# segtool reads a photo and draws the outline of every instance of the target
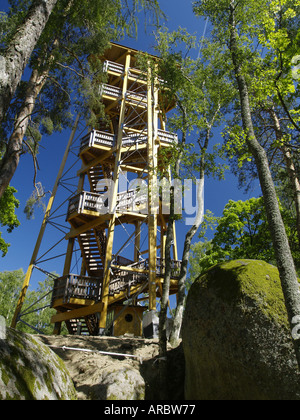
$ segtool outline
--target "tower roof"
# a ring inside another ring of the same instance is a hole
[[[119,44],[112,42],[111,43],[111,47],[106,50],[103,56],[106,60],[112,61],[114,62],[118,62],[122,65],[124,61],[125,63],[125,56],[127,52],[131,52],[132,56],[139,54],[146,54],[152,57],[152,58],[159,59],[159,57],[155,56],[156,55],[146,53],[146,52],[129,47]]]

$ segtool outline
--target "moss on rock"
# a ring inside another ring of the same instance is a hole
[[[31,335],[22,333],[8,328],[6,338],[0,341],[0,400],[72,400],[76,399],[76,392],[71,378],[63,363],[56,354],[38,339]]]
[[[186,378],[185,391],[187,399],[300,399],[300,388],[299,375],[289,330],[287,315],[277,268],[262,261],[250,260],[238,260],[223,263],[213,267],[197,279],[191,288],[188,296],[183,325],[183,344],[186,362]]]
[[[268,318],[275,321],[284,326],[288,326],[288,320],[282,292],[278,268],[260,260],[248,260],[244,259],[231,261],[219,264],[213,267],[201,276],[195,281],[200,285],[209,289],[213,289],[216,295],[228,303],[234,304],[235,303],[241,304],[246,299],[253,299]]]

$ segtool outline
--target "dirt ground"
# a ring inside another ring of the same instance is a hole
[[[61,357],[70,373],[76,388],[79,400],[101,399],[105,399],[105,395],[101,395],[101,386],[99,387],[102,372],[114,371],[125,368],[134,369],[139,372],[145,382],[145,400],[159,399],[159,364],[158,357],[159,351],[158,340],[154,339],[150,340],[123,336],[118,338],[112,337],[66,336],[46,336],[40,335],[39,338]],[[169,349],[168,354],[168,368],[170,372],[170,399],[183,399],[184,367],[184,359],[181,345],[175,349]],[[127,356],[100,354],[99,351],[104,352],[127,354]],[[73,349],[92,350],[91,351],[78,351]],[[73,348],[72,350],[63,347]]]

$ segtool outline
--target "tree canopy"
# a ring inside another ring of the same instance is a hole
[[[240,200],[238,201],[229,200],[224,209],[222,216],[218,217],[213,216],[209,211],[207,213],[199,235],[202,241],[195,243],[192,247],[192,255],[190,260],[190,264],[188,284],[192,283],[199,275],[212,266],[224,261],[239,259],[249,259],[262,260],[274,265],[276,265],[276,258],[267,220],[263,197],[249,199],[245,201]],[[294,225],[294,219],[292,218],[288,209],[281,205],[281,209],[291,248],[298,272],[300,271],[300,253],[297,240],[297,235]],[[208,241],[206,236],[209,230],[213,230],[213,238]]]
[[[47,12],[41,33],[36,27],[35,39],[25,38],[24,45],[18,47],[20,51],[20,62],[18,62],[18,71],[21,75],[26,65],[31,69],[31,75],[28,81],[20,78],[3,103],[2,121],[0,144],[3,154],[0,164],[0,197],[9,184],[19,163],[20,156],[24,153],[32,153],[35,164],[41,136],[70,127],[74,112],[79,112],[86,117],[87,124],[95,126],[96,122],[93,112],[97,108],[97,115],[101,110],[101,102],[94,85],[96,79],[103,80],[102,67],[99,58],[109,44],[110,40],[119,41],[125,34],[131,36],[136,35],[138,18],[138,11],[144,10],[146,19],[151,18],[151,22],[156,23],[163,15],[156,0],[98,0],[94,2],[78,0],[52,0],[53,8]],[[9,12],[1,15],[0,24],[1,39],[0,52],[4,60],[10,62],[9,51],[21,42],[17,36],[22,34],[21,29],[29,27],[34,31],[36,25],[32,25],[30,18],[43,2],[42,0],[10,0]],[[30,42],[30,52],[28,59],[22,53]],[[4,88],[3,98],[6,92]],[[39,20],[43,19],[35,16]]]
[[[20,225],[20,223],[15,213],[15,209],[19,207],[19,202],[14,195],[17,191],[14,187],[8,187],[5,191],[3,195],[0,199],[0,223],[1,227],[6,227],[8,233],[10,233],[12,230]],[[2,258],[6,255],[9,245],[4,239],[0,231],[0,250],[2,253]]]

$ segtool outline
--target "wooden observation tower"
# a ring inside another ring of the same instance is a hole
[[[138,51],[113,43],[104,56],[103,63],[108,82],[98,87],[105,109],[106,121],[99,122],[99,128],[91,131],[81,139],[80,154],[82,166],[78,173],[78,193],[70,199],[66,218],[71,227],[67,237],[68,243],[63,275],[55,280],[51,305],[57,311],[50,321],[55,324],[54,333],[59,335],[62,322],[66,322],[70,334],[86,333],[96,335],[109,332],[114,335],[129,333],[142,336],[142,319],[144,310],[156,311],[156,300],[161,297],[164,274],[164,254],[166,231],[169,215],[164,213],[157,187],[157,169],[160,164],[159,152],[178,140],[175,134],[165,131],[166,113],[174,107],[174,102],[167,103],[161,94],[164,82],[152,76],[150,68],[146,74],[136,68]],[[176,294],[180,264],[177,254],[175,226],[170,294]],[[82,257],[81,273],[70,273],[75,240],[79,244]],[[144,300],[149,306],[140,304]],[[166,168],[169,178],[171,172]]]

